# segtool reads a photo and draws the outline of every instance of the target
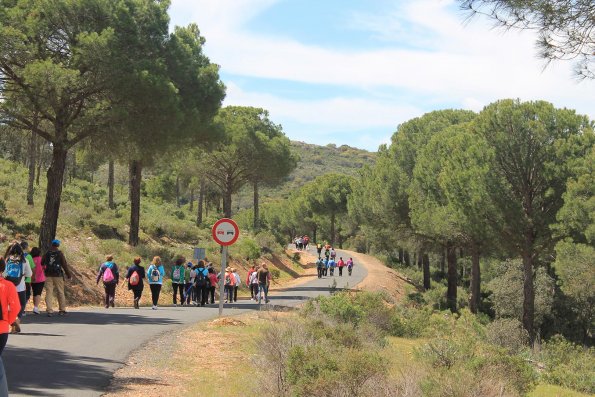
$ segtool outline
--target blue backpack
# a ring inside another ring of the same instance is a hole
[[[5,273],[5,279],[11,282],[17,287],[21,282],[23,277],[23,260],[18,260],[13,257],[9,257],[6,262]]]

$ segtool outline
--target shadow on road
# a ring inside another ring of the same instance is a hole
[[[104,313],[100,312],[71,312],[66,316],[55,316],[50,318],[46,316],[37,316],[33,317],[27,316],[23,323],[26,330],[26,324],[76,324],[99,325],[110,324],[114,325],[123,324],[141,325],[146,324],[154,325],[159,324],[183,324],[180,321],[164,317],[150,317],[139,315],[126,313],[126,311],[118,309],[114,310],[113,309]]]
[[[64,394],[59,390],[66,388],[70,389],[102,391],[107,387],[112,372],[96,364],[104,362],[123,364],[119,362],[92,357],[68,355],[59,350],[35,348],[35,347],[20,348],[12,346],[7,346],[2,355],[9,383],[9,394],[21,394],[33,396],[56,396]]]

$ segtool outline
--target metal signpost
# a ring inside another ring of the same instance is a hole
[[[222,248],[221,270],[219,284],[220,293],[219,300],[219,316],[221,316],[223,312],[224,292],[225,271],[227,264],[227,247],[235,243],[238,238],[240,233],[238,225],[232,219],[222,218],[215,223],[212,228],[212,234],[213,238]]]

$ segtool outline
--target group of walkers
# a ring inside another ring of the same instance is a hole
[[[178,306],[178,296],[180,306],[202,306],[215,303],[215,293],[221,277],[223,277],[225,297],[225,303],[237,302],[238,290],[242,283],[241,278],[236,268],[227,267],[222,275],[215,272],[212,263],[202,259],[197,263],[187,262],[185,257],[179,255],[175,260],[168,277],[172,280],[173,305]],[[133,292],[134,308],[139,309],[139,303],[143,293],[145,280],[149,285],[152,301],[152,310],[157,309],[162,286],[166,276],[164,267],[160,256],[155,256],[147,270],[141,265],[141,257],[136,257],[132,265],[126,271],[124,278],[128,288]],[[100,267],[96,279],[96,283],[103,282],[105,294],[104,304],[106,309],[115,306],[115,298],[116,288],[120,281],[120,273],[112,255],[107,255],[105,261]],[[268,303],[268,288],[270,284],[271,275],[265,262],[258,267],[253,265],[248,272],[246,283],[251,292],[251,301],[264,294],[265,303]],[[257,302],[261,303],[260,297]]]
[[[316,262],[318,278],[329,275],[332,277],[334,276],[335,269],[338,269],[338,274],[341,278],[343,275],[343,269],[347,266],[348,274],[351,277],[354,263],[352,258],[350,258],[345,262],[341,256],[338,261],[333,258],[324,257],[326,258],[318,258]]]
[[[297,250],[301,251],[304,250],[308,250],[308,247],[310,242],[310,238],[306,235],[302,236],[296,236],[293,241]]]

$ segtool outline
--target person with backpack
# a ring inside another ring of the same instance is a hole
[[[186,261],[184,257],[178,256],[172,268],[170,276],[172,281],[173,297],[173,305],[177,307],[177,295],[179,290],[181,305],[185,304],[184,303],[184,298],[185,276],[185,267],[184,265]]]
[[[155,256],[152,261],[151,264],[147,270],[148,276],[148,281],[151,292],[152,298],[152,309],[156,310],[158,306],[159,297],[163,282],[163,277],[165,276],[165,272],[160,256]]]
[[[259,290],[258,293],[258,304],[261,304],[262,296],[264,294],[265,303],[269,303],[268,295],[268,291],[270,284],[271,279],[271,275],[265,262],[263,262],[260,268],[257,273]]]
[[[324,261],[319,257],[316,262],[316,263],[318,278],[322,278],[324,271]]]
[[[336,253],[335,249],[331,247],[330,254],[330,258],[334,260],[336,259]]]
[[[189,262],[186,264],[186,268],[184,274],[184,299],[182,303],[184,303],[189,306],[191,302],[191,299],[194,294],[194,286],[192,281],[191,283],[191,275],[193,263]]]
[[[317,246],[317,250],[318,258],[322,257],[321,256],[322,250],[322,244],[318,243]]]
[[[128,284],[128,290],[133,290],[134,306],[135,309],[139,309],[139,304],[142,294],[144,287],[144,283],[143,281],[146,277],[146,273],[144,267],[140,265],[141,261],[141,257],[135,257],[133,261],[133,266],[129,267],[127,271],[125,279],[127,280]]]
[[[303,246],[304,250],[306,250],[307,251],[309,247],[309,243],[310,241],[308,236],[306,234],[303,238]]]
[[[348,274],[350,277],[352,274],[353,266],[354,264],[352,258],[349,258],[346,263],[347,264]]]
[[[215,292],[217,288],[219,280],[220,280],[214,269],[211,263],[211,267],[207,267],[209,282],[210,280],[210,286],[208,290],[210,297],[210,303],[213,304],[215,303]]]
[[[16,287],[12,281],[7,280],[2,276],[5,274],[6,266],[6,262],[4,258],[0,256],[0,337],[0,355],[1,355],[7,342],[9,331],[12,327],[12,325],[17,320],[21,307]]]
[[[339,261],[337,261],[337,265],[339,272],[339,276],[342,277],[343,269],[345,265],[345,263],[342,258],[341,256],[339,259]]]
[[[238,290],[241,285],[241,278],[236,268],[231,268],[232,274],[235,278],[235,282],[233,290],[233,302],[237,302],[237,298]]]
[[[59,307],[59,315],[66,315],[66,301],[64,291],[64,277],[72,278],[71,272],[64,255],[59,249],[60,245],[60,240],[54,239],[51,243],[51,247],[44,255],[41,262],[46,276],[45,286],[46,290],[46,307],[48,317],[53,316],[53,298],[54,290],[56,290]]]
[[[33,275],[31,278],[31,285],[33,297],[33,305],[34,303],[33,312],[35,314],[40,314],[39,306],[46,279],[43,266],[41,264],[41,250],[37,247],[33,247],[30,254],[34,263],[33,271]]]
[[[31,269],[20,244],[17,242],[13,242],[7,249],[5,255],[5,263],[4,279],[11,282],[15,285],[20,305],[20,310],[14,323],[12,324],[11,333],[18,333],[21,331],[20,326],[20,320],[24,312],[26,301],[26,290],[25,277],[31,277],[32,273]]]
[[[324,276],[326,277],[328,275],[329,271],[329,266],[330,268],[329,261],[328,257],[325,257],[324,262]]]
[[[115,296],[116,288],[119,282],[119,273],[118,268],[116,264],[113,260],[113,255],[106,255],[106,260],[100,267],[97,276],[96,280],[96,284],[98,284],[100,280],[103,282],[105,294],[105,308],[107,309],[111,306],[112,308],[115,307]]]
[[[211,283],[209,277],[209,271],[205,268],[205,264],[203,260],[200,260],[196,269],[196,275],[194,283],[194,287],[196,292],[197,303],[201,306],[205,306],[208,301],[208,296],[210,291]]]
[[[225,271],[224,279],[225,295],[226,293],[225,299],[225,303],[232,302],[233,302],[233,294],[234,288],[236,281],[236,279],[232,272],[230,267],[227,267]]]
[[[35,264],[29,252],[29,244],[25,241],[21,241],[20,244],[26,259],[33,273],[35,268]],[[25,306],[29,302],[32,293],[31,286],[31,277],[25,277],[26,294],[25,301]],[[24,317],[26,311],[26,307],[22,309]]]
[[[252,266],[251,271],[249,274],[248,279],[246,284],[247,284],[250,290],[251,294],[251,300],[254,301],[257,299],[258,293],[258,276],[257,272],[258,270],[258,266]]]
[[[331,258],[328,262],[329,272],[330,270],[330,276],[332,277],[334,276],[334,272],[335,270],[336,264],[335,260],[331,257]]]

